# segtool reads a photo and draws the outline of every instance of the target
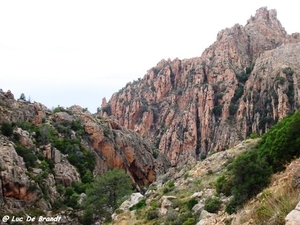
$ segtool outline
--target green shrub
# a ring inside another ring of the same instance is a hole
[[[146,219],[148,220],[152,220],[158,218],[159,214],[158,215],[158,210],[157,209],[153,209],[153,208],[149,210],[146,212]]]
[[[12,123],[9,123],[5,122],[1,124],[1,132],[4,136],[11,137],[13,133],[13,128]]]
[[[233,116],[234,114],[235,116],[235,112],[236,113],[238,109],[238,105],[231,103],[229,107],[229,114]]]
[[[218,197],[209,197],[205,200],[205,204],[204,209],[205,210],[211,213],[215,213],[220,209],[221,203],[222,203]]]
[[[195,218],[189,218],[181,225],[195,225],[196,223],[196,222]]]
[[[242,84],[238,84],[238,86],[235,91],[234,95],[232,99],[232,102],[235,103],[240,99],[244,92],[244,86]]]
[[[37,157],[31,150],[21,145],[21,144],[17,142],[16,141],[15,146],[16,144],[15,149],[18,155],[20,155],[23,159],[27,168],[32,167],[32,168],[36,167],[36,163]]]
[[[199,201],[194,198],[190,199],[186,204],[187,208],[190,210],[192,210],[192,209],[198,202]]]
[[[134,210],[137,210],[145,207],[146,205],[146,201],[147,200],[143,199],[141,200],[137,203],[128,209],[131,211]]]
[[[242,71],[242,72],[236,75],[237,80],[242,83],[245,83],[248,79],[248,74],[244,71]]]
[[[221,105],[216,105],[213,109],[213,114],[214,112],[215,116],[220,116],[222,113],[223,106]]]
[[[221,175],[223,176],[221,176],[216,180],[215,184],[216,190],[218,194],[222,193],[226,196],[230,196],[231,195],[231,191],[233,186],[231,177],[229,176]]]
[[[163,193],[165,194],[171,191],[170,190],[168,187],[164,187],[166,188],[163,188]]]
[[[292,158],[300,156],[300,110],[297,110],[293,115],[285,118],[271,128],[268,132],[264,134],[261,141],[256,148],[238,156],[233,162],[229,171],[229,179],[232,183],[232,190],[233,198],[226,207],[226,211],[229,213],[233,213],[247,201],[258,194],[264,188],[269,184],[272,173],[282,171],[287,163],[291,162]],[[221,192],[225,183],[224,178],[220,178],[219,183],[217,181],[217,189]]]
[[[175,181],[169,181],[167,185],[170,189],[171,188],[175,187]]]
[[[256,132],[252,132],[254,133],[251,133],[249,137],[250,139],[254,139],[260,137]]]
[[[233,197],[231,205],[233,204],[232,208],[237,208],[243,204],[248,200],[256,195],[264,188],[268,185],[270,181],[270,177],[272,173],[271,167],[270,167],[265,158],[260,158],[257,149],[255,149],[238,156],[232,164],[232,169],[231,171],[233,175],[232,180],[232,191]]]
[[[291,116],[287,117],[278,123],[269,130],[270,131],[263,136],[259,148],[260,155],[266,157],[268,163],[271,165],[274,172],[280,171],[284,169],[286,164],[290,162],[294,157],[299,157],[300,155],[300,109]]]
[[[290,76],[291,76],[295,73],[294,72],[290,67],[286,67],[282,69],[282,72],[287,75]]]

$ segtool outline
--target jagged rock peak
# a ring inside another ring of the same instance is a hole
[[[153,143],[156,148],[168,155],[173,165],[184,160],[190,160],[190,156],[197,158],[207,155],[211,151],[220,151],[236,144],[253,132],[262,134],[266,131],[277,121],[296,109],[300,104],[299,90],[300,86],[299,48],[300,34],[288,35],[277,18],[276,10],[269,10],[265,7],[257,10],[256,14],[250,18],[245,26],[237,24],[218,33],[217,40],[202,53],[201,57],[181,60],[161,60],[157,65],[150,69],[144,77],[138,81],[130,83],[113,95],[109,102],[98,113],[104,116],[114,116],[122,126],[134,130]]]

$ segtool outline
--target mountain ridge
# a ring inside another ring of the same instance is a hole
[[[201,57],[187,59],[161,60],[155,67],[151,68],[143,78],[138,81],[130,82],[122,89],[111,97],[109,102],[105,101],[98,113],[102,116],[113,116],[126,128],[134,130],[155,145],[162,153],[167,154],[174,166],[179,162],[205,157],[211,151],[220,151],[233,146],[253,132],[261,134],[268,130],[274,123],[296,109],[299,103],[299,69],[298,62],[300,34],[296,33],[288,35],[277,18],[277,12],[264,7],[257,10],[255,15],[248,20],[245,26],[237,24],[218,33],[217,40],[202,53]],[[272,55],[277,55],[279,60],[275,59]]]

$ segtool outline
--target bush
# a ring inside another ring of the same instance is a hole
[[[205,200],[205,204],[204,209],[205,210],[211,213],[215,213],[220,209],[221,203],[222,203],[218,197],[209,197]]]
[[[37,157],[32,151],[23,146],[19,143],[18,142],[14,144],[16,144],[15,149],[18,155],[20,155],[23,159],[27,168],[32,167],[32,168],[36,167],[36,163]]]
[[[244,154],[238,156],[232,165],[233,181],[232,179],[233,184],[232,193],[234,197],[232,201],[237,208],[256,195],[264,188],[268,185],[270,181],[270,177],[272,173],[271,167],[270,167],[265,158],[261,158],[258,153],[258,149],[254,149]]]
[[[229,114],[232,116],[236,114],[234,113],[236,113],[238,109],[238,105],[231,103],[229,107]]]
[[[143,199],[141,200],[137,203],[128,209],[131,211],[134,210],[137,210],[145,207],[146,205],[146,201],[147,200]]]
[[[13,127],[11,123],[7,123],[5,122],[1,124],[1,132],[4,136],[11,137],[13,133]]]
[[[272,166],[273,172],[282,171],[285,167],[286,163],[288,163],[295,157],[299,157],[300,155],[300,109],[294,115],[287,117],[277,124],[271,128],[269,132],[263,135],[261,143],[259,147],[259,151],[261,156],[265,156],[268,163]]]
[[[230,177],[231,176],[227,176],[223,175],[221,176],[216,180],[215,184],[216,190],[218,194],[222,193],[226,196],[230,196],[231,195],[232,185],[233,187],[232,181]]]
[[[185,225],[195,225],[196,223],[196,222],[195,218],[189,218],[182,224]]]
[[[234,95],[232,99],[232,102],[235,103],[238,101],[243,94],[244,92],[244,86],[240,84],[238,84],[238,86],[235,91]]]
[[[159,214],[158,215],[158,210],[156,209],[151,209],[147,211],[146,214],[146,219],[148,220],[152,220],[158,218]]]
[[[221,105],[216,105],[213,109],[213,114],[214,112],[215,116],[220,116],[222,113],[223,106]]]
[[[199,202],[194,198],[190,199],[186,204],[187,208],[190,210],[192,210],[192,208]]]

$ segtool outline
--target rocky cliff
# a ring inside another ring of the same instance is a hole
[[[216,41],[204,51],[201,57],[186,59],[162,60],[154,67],[149,70],[142,79],[129,83],[122,89],[113,95],[108,103],[104,100],[98,114],[105,117],[112,116],[123,126],[135,131],[151,142],[161,152],[167,154],[173,166],[188,159],[198,159],[205,156],[211,151],[221,151],[236,144],[254,132],[261,134],[268,130],[274,123],[299,107],[300,95],[299,77],[300,33],[288,35],[278,20],[276,10],[269,10],[260,7],[244,26],[237,24],[218,33]]]
[[[126,171],[130,176],[137,189],[150,184],[155,180],[157,175],[165,173],[170,164],[166,157],[153,150],[149,144],[133,131],[123,127],[116,121],[112,119],[106,119],[100,116],[93,115],[86,110],[78,106],[73,106],[67,109],[60,107],[50,110],[41,104],[36,102],[32,103],[22,99],[16,100],[10,91],[6,92],[0,90],[0,97],[0,210],[0,214],[4,212],[14,212],[34,207],[41,209],[45,212],[59,207],[62,202],[70,206],[71,197],[77,199],[82,191],[77,188],[90,182],[93,176],[99,176],[111,168],[118,168]],[[76,191],[69,199],[65,196],[68,188]]]

